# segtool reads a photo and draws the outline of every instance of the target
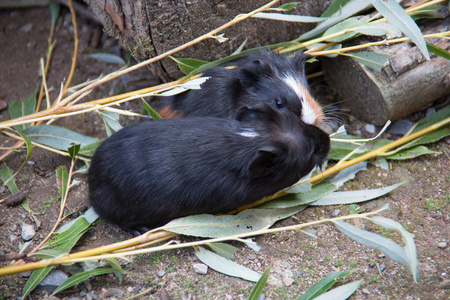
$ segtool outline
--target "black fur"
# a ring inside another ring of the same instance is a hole
[[[211,116],[223,118],[233,118],[237,110],[244,106],[251,107],[258,104],[265,103],[276,109],[283,110],[289,110],[300,116],[302,109],[300,100],[293,90],[286,85],[281,78],[289,75],[299,80],[304,87],[308,87],[305,75],[305,61],[312,57],[300,51],[293,57],[282,55],[267,51],[259,51],[235,62],[236,67],[232,69],[221,67],[216,67],[205,71],[203,75],[211,77],[202,84],[200,90],[190,90],[171,97],[162,97],[157,109],[161,112],[167,109],[171,112],[167,117],[174,115],[185,117],[190,116]]]
[[[104,141],[96,151],[89,169],[89,192],[90,202],[100,217],[129,231],[138,230],[143,227],[155,227],[182,216],[205,213],[226,213],[243,205],[255,202],[293,184],[312,170],[315,165],[320,164],[325,160],[330,147],[329,136],[316,127],[302,122],[299,117],[289,112],[281,113],[266,105],[259,105],[251,109],[244,107],[238,110],[234,119],[225,119],[209,117],[159,120],[139,123],[122,129]]]

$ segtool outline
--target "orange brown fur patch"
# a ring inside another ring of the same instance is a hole
[[[176,118],[182,118],[184,117],[182,113],[176,110],[175,110],[170,106],[164,106],[157,111],[160,116],[165,119]]]

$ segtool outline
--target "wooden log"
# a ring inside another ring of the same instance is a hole
[[[177,1],[167,0],[154,1],[138,0],[130,1],[126,0],[85,0],[103,24],[109,34],[119,39],[121,45],[130,50],[135,58],[140,61],[150,58],[183,44],[212,30],[231,20],[239,14],[249,12],[268,3],[268,0],[230,0],[226,1],[208,0]],[[297,38],[301,34],[313,28],[316,24],[302,24],[252,18],[239,23],[224,31],[224,36],[230,40],[223,43],[213,39],[202,42],[179,53],[178,57],[186,57],[212,61],[230,54],[238,48],[247,39],[246,48],[262,46],[286,41]],[[150,66],[153,72],[163,80],[168,80],[178,78],[182,75],[177,66],[172,60],[167,59]],[[304,1],[289,13],[318,16],[325,10],[329,1],[323,0],[309,0]],[[290,2],[285,0],[278,4]]]
[[[361,120],[371,124],[382,126],[389,120],[397,120],[424,108],[430,105],[437,99],[450,95],[450,60],[431,54],[431,60],[426,61],[416,46],[410,42],[406,42],[399,44],[379,47],[375,47],[371,50],[389,55],[389,60],[380,73],[348,57],[326,58],[322,59],[322,65],[325,75],[329,80],[331,85],[340,95],[343,101],[342,106],[350,110],[350,114]],[[425,25],[427,29],[421,29],[425,33],[442,32],[450,30],[450,17],[443,20],[430,22]],[[443,39],[432,39],[428,41],[450,51],[450,41]]]

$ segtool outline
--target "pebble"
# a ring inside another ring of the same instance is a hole
[[[379,266],[380,272],[382,272],[386,269],[386,265],[384,264],[382,264]]]
[[[447,246],[447,242],[439,242],[438,245],[439,248],[443,249]]]
[[[405,119],[402,119],[395,122],[390,126],[388,132],[394,135],[403,135],[407,133],[412,127],[415,123],[409,120]]]
[[[378,255],[379,258],[383,258],[386,256],[384,255],[386,254],[382,253]]]
[[[70,277],[64,272],[60,270],[53,270],[40,282],[39,286],[41,289],[51,293],[61,284]]]
[[[341,212],[340,209],[335,209],[332,213],[332,217],[337,217],[340,213]]]
[[[366,288],[362,289],[362,291],[363,293],[368,295],[371,294],[369,290]]]
[[[1,111],[7,108],[8,105],[6,101],[0,100],[0,111]]]
[[[115,288],[109,288],[104,292],[103,296],[106,297],[118,297],[119,299],[123,298],[123,297],[125,293],[121,289]]]
[[[285,286],[289,286],[293,284],[292,283],[295,281],[291,278],[289,277],[284,277],[282,280],[285,285]]]
[[[203,275],[207,274],[208,267],[205,264],[199,263],[195,264],[193,266],[194,271],[199,274],[203,274]]]
[[[265,300],[266,298],[265,294],[261,294],[258,298],[257,300]]]
[[[98,299],[94,292],[90,291],[92,292],[90,292],[85,295],[85,299],[88,300],[94,300]]]
[[[436,113],[436,109],[433,107],[431,107],[427,109],[426,112],[426,117],[427,117]]]
[[[164,270],[160,270],[157,272],[157,276],[159,277],[163,277],[165,275],[165,271]]]
[[[371,134],[375,134],[376,132],[376,127],[374,125],[370,124],[365,124],[364,127],[365,131]]]
[[[33,225],[27,224],[21,221],[20,220],[19,224],[21,228],[22,232],[21,233],[22,238],[24,241],[28,241],[32,239],[35,235],[36,233],[34,229]]]

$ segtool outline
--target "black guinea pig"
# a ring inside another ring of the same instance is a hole
[[[323,110],[310,94],[305,74],[305,61],[312,57],[300,51],[291,57],[261,50],[240,59],[233,63],[235,67],[231,69],[221,67],[217,67],[206,70],[202,75],[210,78],[201,85],[201,89],[188,91],[169,97],[162,97],[157,107],[158,113],[164,118],[202,116],[210,116],[224,118],[233,118],[237,110],[244,106],[251,107],[258,104],[265,103],[277,110],[283,111],[288,110],[299,116],[306,124],[317,125],[323,120]]]
[[[326,159],[330,145],[329,136],[314,125],[307,124],[291,112],[280,113],[265,104],[251,108],[243,107],[238,110],[234,119],[227,119],[208,117],[199,117],[142,122],[122,129],[105,140],[96,151],[92,159],[88,177],[90,203],[102,219],[118,225],[130,232],[135,233],[149,227],[156,227],[176,218],[195,214],[210,213],[225,213],[273,194],[295,183]]]

